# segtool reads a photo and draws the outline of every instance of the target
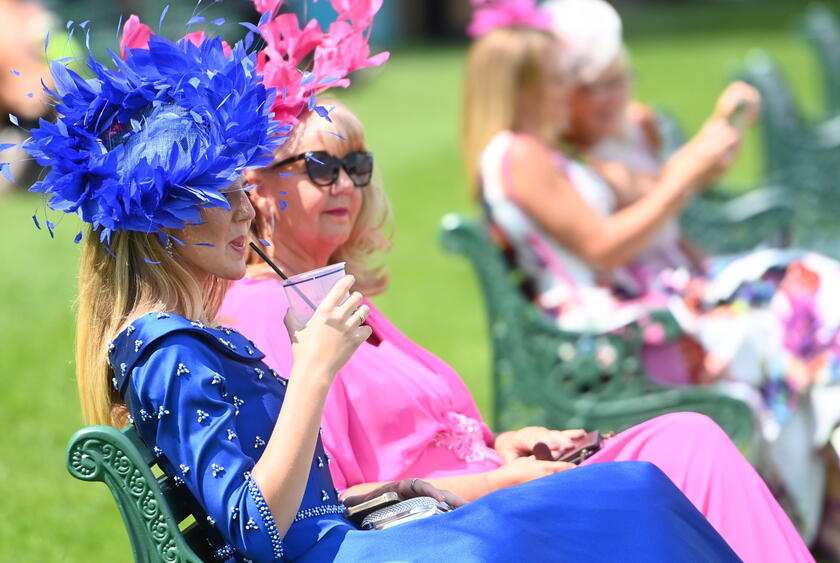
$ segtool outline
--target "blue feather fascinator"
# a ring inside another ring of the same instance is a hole
[[[147,48],[127,50],[125,61],[111,51],[114,68],[108,68],[91,57],[88,62],[93,78],[84,78],[58,61],[50,66],[56,89],[47,91],[58,101],[56,122],[41,120],[22,147],[50,171],[29,190],[49,196],[49,206],[54,210],[77,214],[99,232],[100,240],[109,245],[112,232],[123,230],[162,234],[162,228],[177,229],[201,222],[200,205],[230,207],[221,191],[231,187],[245,169],[265,166],[284,137],[280,125],[269,117],[275,91],[262,86],[256,67],[256,53],[248,53],[241,42],[230,49],[219,38],[207,39],[197,45],[186,39],[176,42],[152,35]]]

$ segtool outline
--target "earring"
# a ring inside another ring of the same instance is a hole
[[[269,215],[270,219],[262,219],[262,226],[263,224],[261,236],[267,240],[271,240],[274,234],[275,230],[275,216],[272,211]],[[268,224],[270,220],[270,225]]]
[[[168,237],[164,248],[170,258],[174,258],[174,245],[171,237]]]

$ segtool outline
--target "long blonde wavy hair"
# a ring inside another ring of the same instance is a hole
[[[76,339],[76,373],[83,415],[88,424],[109,424],[121,428],[127,421],[127,409],[111,382],[113,374],[107,362],[109,343],[129,324],[138,317],[152,311],[169,311],[207,323],[212,322],[221,304],[228,282],[210,275],[202,288],[192,274],[179,263],[176,254],[170,255],[155,234],[123,231],[114,233],[111,239],[110,253],[99,239],[99,233],[91,230],[87,235],[81,258]]]
[[[558,63],[550,51],[560,45],[560,40],[549,31],[519,27],[513,28],[499,28],[479,38],[472,44],[467,57],[463,100],[462,147],[469,188],[473,199],[478,199],[478,178],[481,154],[494,136],[503,131],[516,129],[517,113],[526,101],[536,108],[541,108],[547,104],[545,97],[548,75],[547,65]],[[552,135],[556,126],[545,119],[544,142],[554,142]]]
[[[346,271],[357,279],[353,289],[369,297],[380,295],[388,286],[388,274],[381,260],[392,247],[392,238],[394,230],[392,208],[376,171],[370,184],[362,188],[362,202],[359,214],[348,239],[330,256],[330,263],[346,262]],[[362,123],[346,105],[334,101],[319,100],[319,104],[326,107],[336,107],[328,114],[333,123],[329,125],[319,116],[313,112],[303,115],[294,135],[277,153],[276,158],[281,159],[307,149],[300,146],[303,131],[308,127],[316,127],[324,149],[332,154],[341,154],[357,151],[367,151]],[[271,239],[271,233],[259,232],[261,225],[271,224],[270,219],[263,216],[259,208],[255,206],[256,214],[253,232],[259,237]],[[259,258],[252,254],[249,258],[249,263],[259,263]]]

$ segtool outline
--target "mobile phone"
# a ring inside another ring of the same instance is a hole
[[[569,462],[578,465],[601,449],[602,445],[602,436],[600,432],[596,430],[586,434],[581,438],[574,441],[575,449],[568,453],[560,457],[557,461]]]
[[[742,98],[736,105],[732,112],[728,115],[727,120],[731,126],[742,130],[746,125],[746,111],[749,105],[747,101]]]
[[[400,502],[399,495],[395,492],[387,492],[367,501],[346,508],[343,514],[345,518],[359,527],[366,516],[376,511]]]

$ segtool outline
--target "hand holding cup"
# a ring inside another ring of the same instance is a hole
[[[363,296],[357,292],[344,299],[355,282],[355,277],[348,275],[339,280],[327,294],[304,326],[291,307],[284,320],[291,339],[295,362],[302,362],[309,366],[319,366],[333,377],[337,372],[349,359],[356,350],[371,334],[371,328],[363,325],[370,311],[369,306],[362,304]]]

